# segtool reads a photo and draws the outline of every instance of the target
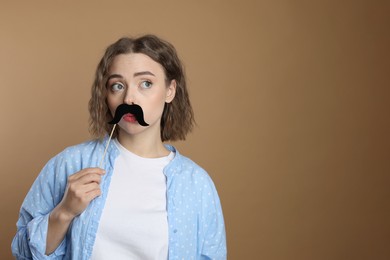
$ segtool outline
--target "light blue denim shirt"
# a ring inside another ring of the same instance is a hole
[[[44,167],[29,191],[21,207],[20,214],[17,224],[17,232],[12,243],[12,252],[17,259],[90,259],[101,215],[107,196],[113,171],[114,162],[119,153],[117,147],[111,142],[106,155],[104,167],[106,171],[101,183],[102,195],[92,201],[85,211],[73,220],[65,238],[56,250],[49,256],[45,255],[47,231],[49,214],[62,199],[67,183],[67,177],[85,168],[98,166],[103,154],[107,137],[103,142],[91,141],[68,148],[50,160]],[[166,145],[168,149],[175,152],[175,157],[164,169],[167,181],[167,210],[169,230],[169,259],[225,259],[227,254],[225,229],[223,216],[219,198],[214,185],[208,173],[188,158],[183,156],[172,146]]]

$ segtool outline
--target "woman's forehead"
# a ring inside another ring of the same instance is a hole
[[[109,68],[108,73],[111,74],[115,73],[116,74],[133,74],[134,77],[144,72],[148,72],[156,76],[165,76],[164,69],[161,64],[155,61],[147,55],[140,53],[130,53],[128,54],[121,54],[116,56],[113,60]]]

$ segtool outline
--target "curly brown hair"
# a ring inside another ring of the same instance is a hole
[[[106,85],[108,70],[115,57],[121,54],[136,53],[141,53],[146,55],[158,63],[162,65],[165,73],[167,87],[172,80],[176,80],[176,92],[173,101],[165,104],[161,121],[161,137],[162,141],[168,141],[185,140],[186,135],[191,131],[195,123],[193,111],[189,98],[183,66],[173,45],[166,41],[154,35],[146,35],[136,38],[123,37],[108,47],[105,52],[97,67],[91,93],[91,98],[88,106],[90,115],[89,124],[89,129],[92,136],[101,140],[111,131],[112,126],[106,123],[113,119],[108,107],[106,99],[107,95]],[[119,133],[115,132],[114,137]]]

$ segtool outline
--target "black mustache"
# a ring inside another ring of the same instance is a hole
[[[144,126],[148,126],[150,124],[148,124],[144,121],[144,117],[142,108],[138,105],[134,104],[130,105],[124,103],[120,105],[119,105],[116,109],[114,118],[109,122],[107,123],[112,124],[117,124],[121,119],[124,115],[129,113],[135,116],[136,119],[140,125]]]

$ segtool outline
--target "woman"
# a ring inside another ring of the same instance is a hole
[[[188,96],[182,65],[173,46],[153,35],[146,35],[138,38],[123,38],[108,47],[98,66],[89,104],[90,120],[90,130],[95,140],[67,148],[48,162],[34,183],[22,205],[17,226],[18,230],[12,244],[13,254],[19,259],[121,259],[226,259],[226,241],[223,217],[220,202],[214,184],[206,172],[191,160],[183,156],[172,146],[164,145],[164,141],[184,140],[194,123],[192,110]],[[119,121],[114,131],[108,122],[113,120],[119,112]],[[111,143],[108,134],[112,131],[113,137]],[[121,112],[118,107],[129,109]]]

